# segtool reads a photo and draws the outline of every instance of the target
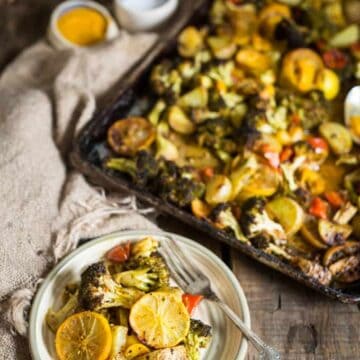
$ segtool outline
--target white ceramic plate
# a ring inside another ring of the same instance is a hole
[[[108,250],[122,242],[138,240],[150,234],[161,242],[164,238],[165,233],[150,231],[128,231],[115,233],[94,240],[80,247],[65,258],[52,270],[41,286],[36,296],[31,310],[29,332],[31,353],[34,360],[45,360],[56,359],[54,344],[54,336],[45,324],[45,317],[47,310],[51,307],[59,308],[62,293],[66,284],[79,281],[81,274],[88,265],[98,261]],[[234,310],[241,315],[245,323],[250,327],[250,317],[248,305],[243,291],[234,275],[220,259],[206,248],[191,240],[174,234],[167,234],[172,236],[195,263],[212,279],[213,288],[224,301]],[[215,305],[207,301],[203,301],[197,309],[193,317],[198,318],[213,327],[213,338],[211,344],[202,358],[208,360],[245,360],[247,349],[247,341],[242,338],[241,334]]]

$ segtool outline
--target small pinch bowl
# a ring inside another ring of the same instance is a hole
[[[76,49],[83,48],[81,49],[92,47],[90,46],[81,46],[74,43],[68,40],[62,35],[57,26],[57,22],[61,15],[72,9],[84,7],[92,9],[102,14],[107,21],[107,29],[104,40],[105,41],[113,39],[119,34],[119,29],[114,19],[110,13],[105,7],[98,3],[90,0],[68,0],[64,2],[59,4],[54,10],[51,16],[47,32],[47,36],[49,41],[55,48],[60,50],[65,49]]]
[[[179,4],[179,0],[114,0],[114,11],[119,24],[125,29],[131,32],[147,31],[152,30],[166,22],[175,12]],[[142,5],[146,2],[146,6]]]

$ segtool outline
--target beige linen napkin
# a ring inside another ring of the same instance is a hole
[[[74,135],[91,117],[95,109],[96,99],[104,95],[121,77],[154,43],[157,36],[153,34],[131,35],[122,32],[119,38],[110,43],[85,51],[56,51],[43,40],[24,52],[6,70],[0,78],[0,219],[2,229],[0,252],[0,359],[29,359],[28,342],[10,332],[10,326],[24,336],[27,331],[24,313],[28,308],[38,281],[60,258],[76,247],[80,238],[89,238],[116,230],[127,229],[152,228],[156,226],[140,214],[145,210],[138,210],[134,198],[125,194],[111,194],[107,196],[100,190],[91,187],[79,173],[67,169],[64,160]]]

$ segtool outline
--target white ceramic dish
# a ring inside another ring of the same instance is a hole
[[[87,7],[95,10],[102,14],[106,18],[108,22],[107,30],[105,40],[110,40],[114,38],[119,34],[119,30],[117,25],[115,21],[108,10],[103,6],[96,2],[89,0],[68,0],[63,2],[55,8],[51,16],[47,32],[48,38],[51,44],[58,49],[75,48],[84,48],[69,41],[62,35],[58,29],[57,25],[57,21],[61,15],[73,8],[82,7]]]
[[[131,32],[147,31],[153,29],[162,24],[174,14],[179,4],[179,0],[114,0],[114,11],[117,19],[123,28]]]
[[[51,272],[42,284],[34,300],[31,310],[29,332],[31,354],[34,360],[45,360],[56,359],[54,344],[54,336],[45,323],[45,316],[48,309],[53,306],[56,308],[60,305],[62,293],[66,284],[79,281],[81,274],[87,266],[99,260],[108,250],[122,242],[138,240],[148,235],[153,236],[161,242],[164,238],[164,233],[153,231],[129,231],[127,232],[120,232],[101,237],[82,246],[63,259]],[[218,257],[204,247],[193,241],[181,236],[170,234],[192,259],[212,280],[213,288],[226,303],[235,311],[242,316],[245,323],[250,327],[250,316],[247,301],[242,289],[234,275]],[[235,327],[216,306],[204,300],[196,310],[194,317],[202,320],[213,327],[213,338],[211,344],[202,358],[208,360],[244,360],[247,352],[247,342]]]

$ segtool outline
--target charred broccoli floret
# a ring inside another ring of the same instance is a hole
[[[283,227],[279,224],[271,220],[265,209],[265,205],[266,203],[264,199],[256,197],[253,197],[246,201],[242,209],[242,214],[240,220],[241,227],[245,235],[250,239],[261,235],[270,237],[272,241],[276,244],[283,244],[286,237]]]
[[[112,158],[107,161],[106,166],[108,168],[126,173],[126,174],[130,175],[135,184],[141,186],[145,186],[150,181],[157,176],[159,168],[156,159],[149,152],[145,151],[139,151],[134,159],[122,158]]]
[[[114,275],[115,281],[126,287],[131,287],[136,288],[142,291],[147,292],[152,291],[158,288],[157,284],[158,282],[158,275],[149,267],[139,269],[126,271]]]
[[[243,242],[248,242],[248,240],[243,233],[237,220],[233,214],[231,208],[228,204],[218,204],[212,211],[210,215],[210,219],[214,222],[217,227],[222,229],[229,230],[234,234],[237,239]]]
[[[131,256],[136,258],[137,257],[147,257],[151,255],[153,253],[157,251],[159,244],[159,242],[152,237],[150,236],[149,236],[133,244],[131,248]]]
[[[130,258],[125,264],[125,270],[129,273],[121,277],[124,279],[122,280],[135,285],[136,282],[137,288],[142,287],[150,289],[144,291],[152,291],[159,288],[164,288],[169,286],[169,282],[170,276],[169,271],[165,262],[161,255],[158,253],[154,253],[150,256],[142,256],[134,258]],[[131,281],[131,275],[136,275],[136,281]],[[128,286],[135,286],[133,285],[125,285]],[[135,272],[140,271],[137,273]]]
[[[144,294],[140,290],[123,288],[113,280],[111,275],[103,262],[98,262],[88,267],[81,276],[81,283],[79,293],[79,300],[81,305],[84,309],[98,311],[102,309],[121,306],[128,309]]]
[[[181,91],[182,83],[182,79],[180,74],[177,70],[172,68],[172,61],[166,60],[156,66],[155,66],[151,74],[150,80],[152,87],[157,94],[163,96],[171,102],[178,97]]]
[[[46,320],[47,324],[53,332],[56,332],[58,328],[64,321],[67,318],[71,315],[77,310],[79,306],[78,297],[78,291],[74,292],[76,293],[70,293],[68,294],[68,298],[66,302],[63,307],[62,307],[57,311],[52,310],[54,309],[49,309],[49,310],[46,315]]]
[[[305,35],[299,28],[296,24],[288,19],[284,18],[277,25],[275,29],[275,33],[274,33],[276,40],[282,41],[286,41],[289,48],[292,49],[304,47],[306,46]]]
[[[203,323],[199,320],[191,319],[189,332],[184,341],[184,344],[186,348],[187,356],[189,360],[200,360],[200,349],[208,347],[212,337],[211,331],[211,327]]]
[[[241,127],[239,133],[244,136],[245,142],[245,146],[252,147],[255,142],[260,138],[261,138],[262,134],[271,134],[274,130],[267,120],[266,113],[264,110],[260,110],[254,109],[256,110],[249,110],[242,122]]]
[[[201,198],[205,190],[205,185],[201,182],[195,179],[192,173],[185,168],[180,168],[174,163],[170,161],[165,161],[162,165],[159,174],[154,182],[155,190],[164,200],[169,201],[181,207],[186,207],[196,198]]]

